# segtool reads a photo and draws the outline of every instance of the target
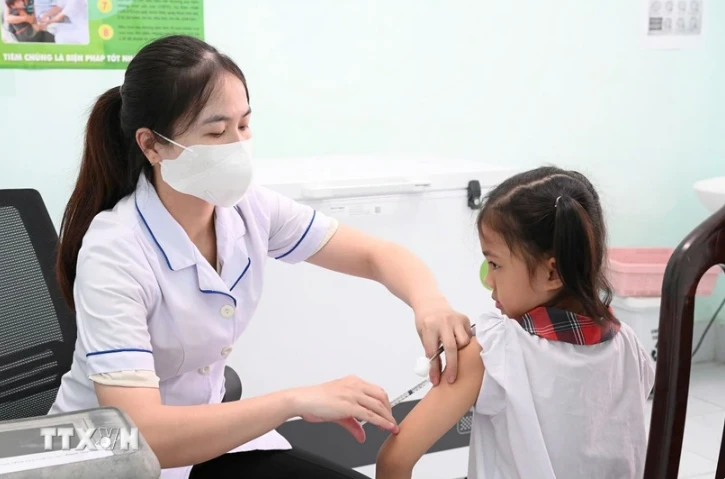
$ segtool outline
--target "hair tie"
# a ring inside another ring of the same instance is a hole
[[[558,203],[562,196],[558,196],[555,201],[555,208],[558,207]]]

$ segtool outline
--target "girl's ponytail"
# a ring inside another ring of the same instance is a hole
[[[555,210],[553,244],[553,253],[556,263],[557,270],[564,287],[563,294],[575,297],[582,303],[582,307],[587,315],[596,320],[610,320],[614,318],[600,295],[603,286],[600,282],[601,260],[603,256],[597,237],[597,230],[589,214],[580,201],[569,195],[563,194],[555,200]]]

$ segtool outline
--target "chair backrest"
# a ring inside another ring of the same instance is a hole
[[[691,367],[695,294],[700,279],[712,266],[725,264],[725,206],[689,234],[675,250],[666,268],[663,284],[658,337],[657,365],[654,397],[644,479],[674,478],[678,475],[686,413]],[[724,451],[721,443],[721,450],[716,477],[725,477]]]
[[[55,276],[55,259],[58,237],[42,198],[36,190],[24,189],[20,190],[0,190],[0,420],[18,419],[46,414],[55,399],[62,375],[70,369],[76,336],[76,328],[73,313],[63,300]]]

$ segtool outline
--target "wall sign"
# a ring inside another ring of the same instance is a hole
[[[0,68],[26,69],[30,68],[51,69],[67,68],[74,69],[125,69],[129,62],[141,47],[155,38],[171,34],[185,34],[203,38],[204,29],[203,12],[203,0],[16,0],[12,2],[2,2],[2,19],[0,49]]]
[[[647,11],[646,23],[647,43],[650,48],[673,49],[687,48],[696,46],[702,37],[704,13],[704,0],[645,0]]]

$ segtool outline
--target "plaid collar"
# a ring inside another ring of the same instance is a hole
[[[593,345],[602,343],[611,339],[618,333],[620,326],[618,322],[601,325],[594,322],[591,318],[560,309],[542,306],[536,308],[523,316],[519,323],[527,332],[548,340],[565,342],[580,345]]]

